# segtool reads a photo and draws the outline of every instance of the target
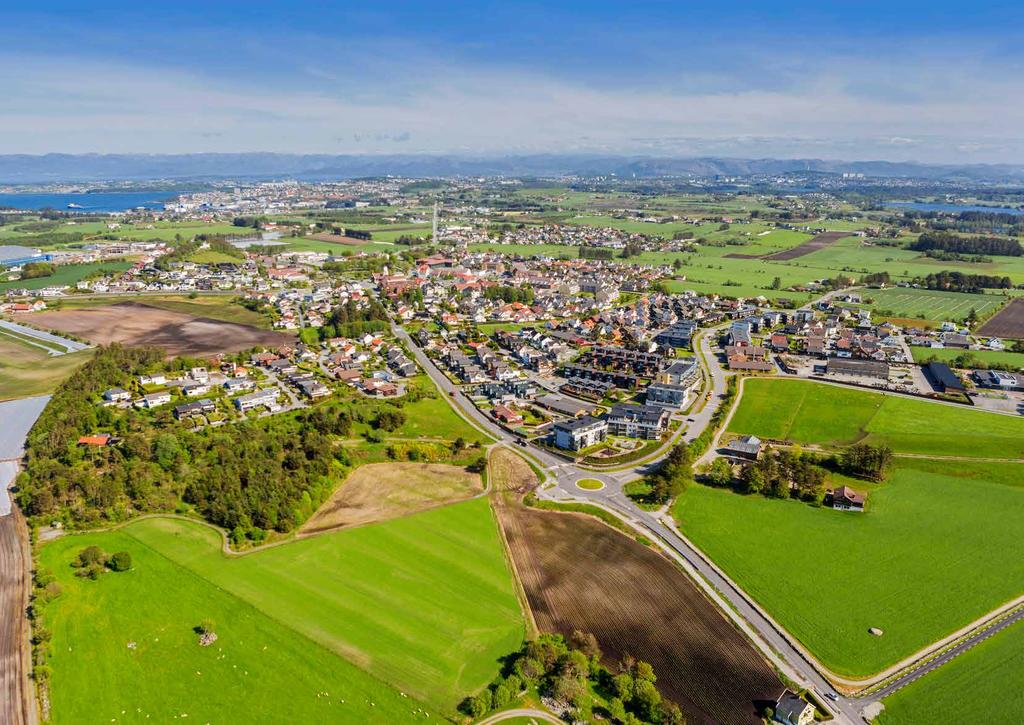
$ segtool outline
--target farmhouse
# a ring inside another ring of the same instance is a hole
[[[843,486],[837,489],[827,491],[824,501],[825,505],[837,510],[863,512],[866,498],[865,494],[858,492],[848,486]]]
[[[580,418],[556,423],[553,428],[554,443],[557,447],[567,450],[580,450],[605,440],[609,425],[604,421],[587,415]]]
[[[92,435],[82,436],[78,439],[78,444],[81,445],[101,447],[107,446],[111,442],[112,436],[109,434],[96,434]]]
[[[670,412],[661,407],[649,405],[623,404],[614,405],[608,417],[609,430],[614,435],[620,435],[628,437],[648,439],[657,439],[666,429],[671,416]]]
[[[724,448],[726,454],[736,458],[751,460],[757,460],[761,449],[761,440],[755,436],[750,435],[735,439],[729,442]]]

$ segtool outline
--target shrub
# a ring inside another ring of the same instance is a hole
[[[112,555],[109,561],[108,567],[116,572],[121,572],[129,570],[132,566],[132,558],[129,552],[125,551],[119,551]]]

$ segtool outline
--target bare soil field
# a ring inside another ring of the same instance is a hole
[[[591,517],[583,515],[541,511],[507,503],[496,509],[539,630],[569,634],[576,629],[593,633],[603,649],[605,663],[612,666],[627,654],[653,664],[662,694],[678,703],[691,723],[742,725],[762,722],[756,712],[765,705],[772,704],[784,688],[770,666],[676,565],[655,551],[636,542]]]
[[[978,334],[984,336],[1002,337],[1014,339],[1024,339],[1024,298],[1015,298],[1001,310],[988,320],[979,328]]]
[[[33,315],[30,321],[37,326],[71,334],[98,344],[117,342],[132,346],[152,345],[165,350],[169,356],[186,355],[201,357],[223,352],[234,352],[260,346],[279,346],[293,343],[295,339],[291,334],[260,329],[245,325],[189,315],[133,302],[124,302],[100,307],[46,312]]]
[[[35,722],[35,696],[29,679],[28,646],[28,622],[25,615],[29,585],[26,563],[27,551],[27,530],[19,512],[0,517],[0,722],[4,725],[21,725]]]
[[[484,488],[480,476],[457,466],[438,464],[402,463],[380,463],[361,466],[348,476],[335,492],[300,529],[299,535],[305,535],[392,519],[470,498],[483,492]]]
[[[836,231],[831,231],[818,234],[806,242],[793,248],[762,257],[768,260],[785,261],[794,259],[814,252],[831,245],[840,239],[851,236],[850,232]]]
[[[372,242],[372,240],[360,239],[353,237],[324,233],[312,235],[311,239],[336,244],[350,246],[361,246]]]

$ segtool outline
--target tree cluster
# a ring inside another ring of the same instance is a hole
[[[915,283],[928,289],[953,291],[968,293],[983,293],[985,289],[1010,289],[1014,286],[1009,276],[970,274],[957,271],[945,270],[914,279]]]
[[[23,266],[21,274],[21,279],[25,280],[53,276],[56,272],[56,265],[48,262],[30,262]]]
[[[534,688],[569,709],[575,721],[589,721],[597,717],[625,725],[638,725],[645,723],[680,725],[685,721],[678,706],[664,699],[656,686],[657,678],[650,664],[627,657],[612,670],[601,664],[602,653],[596,639],[592,634],[574,631],[568,643],[559,635],[545,634],[525,644],[520,651],[506,658],[502,672],[488,688],[476,695],[465,699],[460,705],[460,710],[474,719],[479,719],[491,711],[504,709],[529,689]]]
[[[689,446],[686,442],[681,442],[672,448],[658,469],[649,474],[645,480],[648,491],[637,498],[641,498],[643,503],[662,505],[674,498],[684,491],[693,479],[693,457]]]
[[[909,248],[916,251],[936,250],[961,254],[982,255],[1018,256],[1024,255],[1024,248],[1016,239],[992,236],[966,237],[944,231],[925,231]]]
[[[875,446],[868,444],[855,444],[845,449],[839,457],[838,462],[841,471],[848,475],[863,478],[879,482],[885,480],[893,460],[893,451],[888,447],[883,445]]]
[[[529,305],[534,303],[534,290],[529,286],[517,287],[513,286],[500,285],[486,288],[484,292],[485,298],[489,300],[501,300],[507,303],[518,302]]]
[[[378,300],[372,300],[367,304],[363,305],[353,300],[349,300],[343,305],[336,307],[331,313],[319,331],[321,339],[330,339],[336,337],[354,337],[369,333],[373,333],[387,330],[389,326],[387,310]]]
[[[89,578],[94,580],[105,571],[123,572],[129,570],[132,565],[132,557],[128,551],[120,551],[109,556],[104,550],[97,546],[88,546],[80,551],[71,565],[77,569],[76,576]]]
[[[611,248],[597,247],[579,246],[578,253],[579,258],[584,259],[611,260],[615,254]]]

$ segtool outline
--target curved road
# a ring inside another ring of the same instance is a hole
[[[981,627],[945,652],[917,669],[910,670],[878,691],[858,697],[849,697],[838,690],[829,678],[830,673],[783,628],[681,533],[663,511],[651,512],[639,509],[621,490],[624,484],[642,477],[657,458],[617,471],[604,472],[579,466],[537,446],[520,447],[518,438],[502,428],[475,407],[444,374],[401,327],[392,324],[393,333],[405,343],[421,366],[459,412],[477,428],[518,451],[541,466],[555,485],[538,489],[538,495],[553,500],[585,502],[605,508],[654,540],[659,547],[683,566],[729,618],[742,629],[766,657],[791,679],[825,697],[827,706],[835,711],[836,722],[849,723],[867,721],[862,713],[869,708],[876,709],[879,700],[919,678],[1024,617],[1024,608],[985,629]],[[708,334],[699,337],[700,358],[705,377],[704,395],[710,389],[713,397],[700,411],[692,415],[683,437],[688,443],[699,436],[709,425],[725,391],[728,374],[717,364]],[[575,482],[582,478],[599,479],[605,486],[599,490],[580,489]],[[664,456],[667,445],[658,451]],[[707,455],[713,455],[714,445]]]

